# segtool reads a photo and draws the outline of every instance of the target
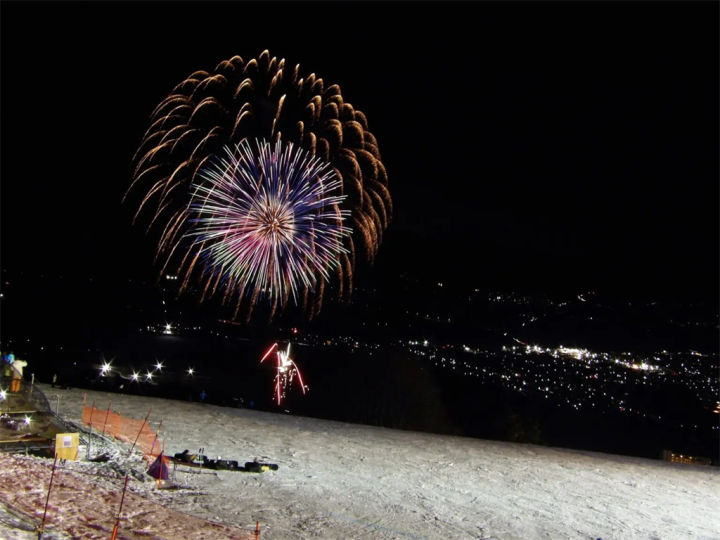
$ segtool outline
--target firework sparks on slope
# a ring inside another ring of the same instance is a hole
[[[304,384],[300,370],[295,363],[290,357],[290,342],[285,351],[279,349],[276,342],[265,354],[259,363],[261,363],[269,357],[274,351],[277,359],[277,373],[275,377],[275,387],[274,394],[279,406],[283,397],[284,398],[287,390],[291,387],[294,379],[296,375],[304,395],[309,387]]]
[[[319,280],[329,280],[330,274],[340,263],[340,256],[348,251],[343,245],[343,239],[352,232],[342,224],[349,216],[349,211],[338,208],[346,196],[336,194],[341,186],[334,173],[326,164],[291,143],[283,145],[279,140],[273,147],[268,143],[258,141],[254,150],[246,140],[233,149],[225,148],[226,157],[200,173],[201,180],[195,187],[191,201],[191,222],[196,226],[186,234],[205,263],[202,273],[209,282],[222,283],[227,295],[236,291],[255,300],[267,296],[275,306],[285,304],[290,295],[297,304],[298,294],[306,288],[315,291]]]

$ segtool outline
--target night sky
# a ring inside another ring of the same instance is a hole
[[[342,86],[344,98],[366,114],[388,170],[396,217],[381,248],[380,271],[407,271],[487,288],[553,290],[562,287],[701,292],[717,299],[718,249],[718,3],[598,4],[403,4],[317,3],[312,8],[291,4],[2,4],[2,268],[62,275],[151,276],[151,245],[130,222],[134,209],[119,204],[131,176],[130,160],[147,127],[150,113],[175,85],[195,70],[208,70],[236,54],[248,59],[266,50]]]

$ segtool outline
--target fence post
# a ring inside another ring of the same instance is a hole
[[[95,408],[95,401],[93,401],[92,406],[91,413],[89,421],[90,435],[88,439],[87,455],[87,459],[90,459],[91,452],[92,430],[92,420]],[[85,409],[85,404],[83,406]]]
[[[259,540],[260,534],[260,529],[259,522],[256,522],[256,526],[255,535],[256,540]]]
[[[104,424],[102,433],[103,437],[105,435],[105,431],[107,424],[107,420],[110,412],[111,402],[110,400],[108,407]]]
[[[150,453],[151,457],[154,450],[154,447],[157,441],[158,441],[158,437],[161,430],[163,420],[161,419],[158,429],[155,435],[155,437],[153,443],[151,447]]]
[[[41,540],[43,535],[49,501],[50,495],[57,463],[57,453],[56,453],[51,475],[45,507],[42,521],[38,535],[38,540]]]
[[[132,456],[133,451],[135,446],[136,446],[138,440],[141,435],[145,425],[147,422],[149,417],[152,410],[153,409],[150,409],[143,423],[135,441],[129,453],[129,456]]]
[[[59,402],[60,396],[58,395],[56,395],[57,400],[56,401],[56,406],[55,415],[57,416],[59,413]]]
[[[129,479],[129,475],[126,474],[125,480],[124,487],[121,499],[120,508],[118,514],[117,520],[112,533],[111,540],[115,540],[119,529],[119,526],[124,499]]]
[[[90,417],[89,422],[90,427],[92,428],[92,419],[94,414],[95,406],[95,401],[93,401],[92,406],[91,413]],[[85,409],[85,404],[84,407]]]
[[[124,426],[124,418],[120,413],[119,411],[116,411],[117,421],[115,425],[115,429],[113,433],[113,437],[117,439],[118,437],[118,433],[121,433]]]

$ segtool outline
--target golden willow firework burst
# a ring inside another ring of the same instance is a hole
[[[327,85],[313,73],[302,77],[299,66],[292,67],[265,52],[256,59],[245,61],[237,56],[220,63],[213,72],[197,71],[182,82],[152,112],[150,125],[134,158],[133,185],[144,191],[136,216],[146,212],[150,219],[150,226],[160,233],[158,256],[164,257],[164,269],[185,268],[181,289],[188,288],[197,261],[187,243],[188,231],[192,229],[191,212],[192,185],[202,181],[200,174],[226,146],[234,147],[249,139],[292,142],[329,167],[338,183],[338,194],[346,197],[344,205],[350,211],[348,227],[353,230],[353,236],[344,236],[337,266],[323,271],[315,266],[313,279],[301,285],[306,307],[311,318],[320,311],[329,269],[337,278],[339,298],[349,299],[356,253],[372,263],[392,216],[392,206],[387,177],[375,138],[369,130],[366,116],[344,100],[338,85]],[[207,291],[214,293],[219,283],[216,279]]]

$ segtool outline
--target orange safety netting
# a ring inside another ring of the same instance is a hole
[[[147,456],[158,456],[164,445],[164,440],[162,444],[158,437],[159,429],[157,433],[152,430],[147,419],[139,420],[126,417],[117,412],[112,412],[109,405],[107,409],[99,409],[93,405],[88,407],[84,400],[83,405],[82,422],[97,432],[126,443],[133,444]]]

